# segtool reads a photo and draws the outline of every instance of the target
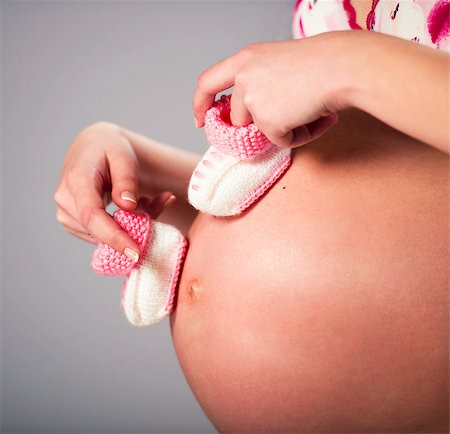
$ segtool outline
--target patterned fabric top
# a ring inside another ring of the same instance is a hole
[[[450,52],[450,0],[372,0],[372,7],[366,18],[366,30],[379,32],[398,37],[445,51]],[[356,20],[356,13],[350,0],[297,0],[294,11],[292,26],[293,35],[295,39],[314,35],[329,31],[361,29]]]

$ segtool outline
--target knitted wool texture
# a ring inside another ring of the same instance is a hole
[[[212,108],[208,110],[205,116],[205,131],[207,139],[210,145],[215,147],[221,152],[241,160],[253,158],[268,148],[272,144],[269,140],[253,123],[243,127],[236,127],[231,124],[230,116],[231,108],[231,100],[230,96],[222,95],[221,99],[215,102]]]
[[[114,276],[127,275],[131,270],[135,264],[133,260],[129,258],[124,254],[115,250],[107,244],[99,244],[93,255],[91,263],[94,270],[101,274]],[[121,210],[114,212],[114,219],[130,236],[140,247],[142,252],[146,245],[151,239],[153,226],[151,225],[149,216],[145,213],[131,213]]]
[[[230,96],[223,95],[207,112],[205,116],[205,133],[210,146],[191,176],[188,191],[189,202],[197,209],[202,212],[217,216],[231,216],[240,214],[259,199],[284,173],[291,163],[291,149],[282,149],[271,143],[253,123],[243,127],[236,127],[230,124]]]
[[[121,297],[121,306],[129,322],[136,326],[145,326],[157,323],[169,315],[173,311],[175,295],[183,261],[187,250],[187,242],[177,229],[169,225],[152,220],[146,212],[128,212],[119,210],[114,213],[114,218],[118,223],[141,247],[141,255],[139,260],[136,264],[122,253],[118,252],[105,244],[99,244],[92,257],[92,266],[95,271],[104,275],[125,275],[126,279],[123,285]]]

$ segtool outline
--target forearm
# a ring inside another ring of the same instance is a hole
[[[370,114],[396,129],[447,153],[449,152],[449,70],[450,54],[423,46],[398,38],[368,31],[342,32],[343,38],[347,37],[345,60],[340,61],[342,86],[337,100],[344,101],[344,105],[360,109]]]
[[[176,203],[163,212],[159,220],[176,225],[185,235],[197,213],[195,209],[188,204],[187,199],[188,184],[192,173],[199,161],[201,156],[181,149],[164,144],[120,126],[120,131],[128,140],[134,148],[139,162],[140,168],[139,190],[141,194],[152,196],[159,192],[170,191],[177,197]]]

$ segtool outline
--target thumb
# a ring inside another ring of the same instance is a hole
[[[118,207],[126,211],[134,210],[137,206],[138,181],[139,165],[136,158],[131,154],[124,152],[118,152],[108,156],[112,187],[112,191],[111,193],[112,199]]]

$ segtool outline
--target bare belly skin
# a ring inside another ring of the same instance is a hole
[[[176,310],[171,319],[173,340],[180,364],[192,390],[207,415],[218,430],[224,432],[364,433],[369,432],[448,432],[449,337],[448,332],[449,167],[447,156],[393,130],[364,113],[350,110],[342,113],[340,123],[319,140],[296,150],[292,166],[279,182],[254,206],[239,218],[218,218],[200,214],[189,232],[190,245],[180,284]]]

